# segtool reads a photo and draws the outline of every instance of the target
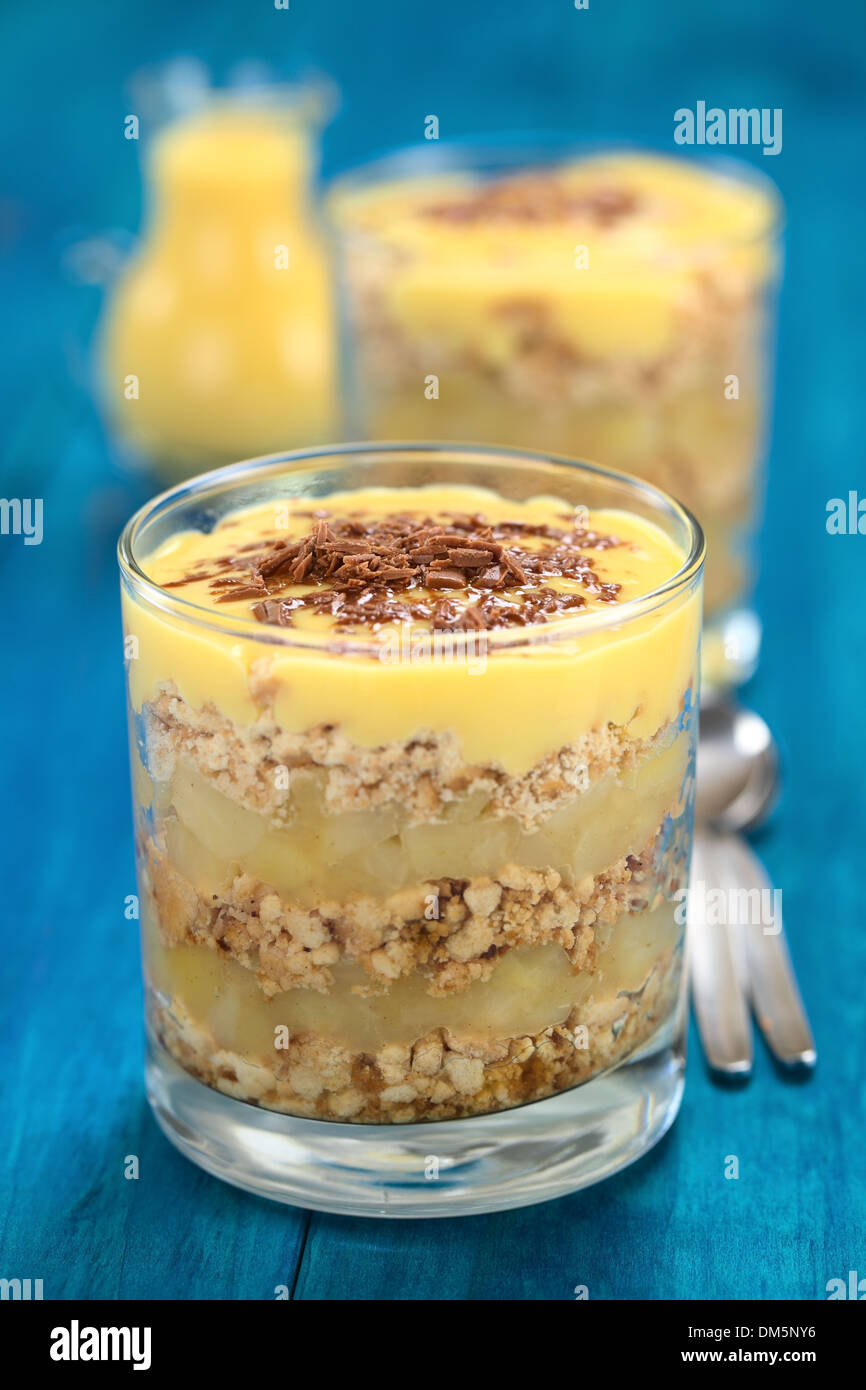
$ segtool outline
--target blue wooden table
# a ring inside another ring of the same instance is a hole
[[[860,0],[828,7],[787,0],[592,4],[578,12],[569,0],[466,6],[457,0],[407,8],[397,0],[293,0],[288,12],[227,2],[180,8],[159,0],[146,10],[92,3],[10,4],[0,19],[2,162],[11,172],[0,208],[0,292],[5,306],[0,397],[3,496],[44,498],[44,541],[37,547],[0,535],[3,645],[3,998],[0,1276],[43,1278],[45,1297],[270,1298],[284,1284],[300,1299],[570,1299],[579,1283],[595,1298],[824,1298],[827,1280],[866,1269],[864,1025],[866,985],[864,665],[866,661],[866,536],[828,536],[826,501],[866,487],[866,290],[862,153],[866,140],[866,21]],[[157,1131],[143,1099],[138,944],[123,901],[134,890],[114,542],[123,520],[149,491],[113,457],[88,392],[90,340],[99,297],[67,276],[69,244],[113,226],[135,231],[140,206],[136,152],[121,137],[128,75],[141,65],[191,51],[223,78],[239,57],[267,58],[283,77],[319,66],[337,78],[345,99],[326,146],[331,170],[388,144],[418,140],[426,114],[437,113],[443,133],[555,127],[670,146],[675,108],[696,103],[784,109],[784,151],[763,163],[781,185],[789,210],[788,261],[760,599],[766,630],[763,665],[747,696],[770,722],[785,748],[786,789],[779,813],[759,847],[784,898],[787,926],[817,1035],[821,1064],[806,1085],[780,1079],[761,1047],[752,1085],[732,1092],[711,1084],[694,1038],[683,1110],[671,1134],[643,1162],[599,1187],[543,1207],[461,1221],[372,1223],[276,1207],[224,1187],[179,1158]],[[739,1179],[724,1178],[727,1155],[739,1157]],[[139,1157],[138,1179],[124,1177],[127,1156]]]

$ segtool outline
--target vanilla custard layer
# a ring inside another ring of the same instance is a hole
[[[157,806],[165,807],[165,843],[169,860],[207,902],[242,872],[272,887],[282,898],[306,906],[322,900],[343,902],[354,892],[379,897],[412,884],[441,878],[496,877],[508,863],[536,869],[554,868],[571,883],[598,875],[629,854],[643,851],[667,815],[675,816],[681,808],[683,785],[689,758],[689,739],[684,732],[666,749],[652,752],[635,768],[619,776],[611,770],[570,803],[553,813],[540,829],[526,834],[513,817],[485,817],[477,795],[455,804],[451,818],[438,823],[407,826],[396,807],[324,816],[314,776],[299,778],[295,821],[284,829],[227,798],[190,765],[181,762],[169,787],[160,789]]]
[[[504,956],[491,979],[473,984],[463,994],[432,998],[422,975],[396,980],[387,994],[371,996],[353,992],[370,984],[360,967],[345,963],[334,968],[335,983],[328,993],[296,989],[266,1000],[250,972],[216,951],[200,945],[163,948],[152,928],[145,924],[145,966],[153,987],[182,1006],[194,1021],[209,1028],[217,1046],[272,1065],[278,1027],[293,1033],[314,1033],[354,1051],[373,1052],[390,1042],[412,1043],[437,1028],[447,1028],[458,1037],[488,1041],[535,1034],[565,1020],[576,1006],[588,1015],[594,1003],[640,990],[656,964],[665,962],[678,943],[683,929],[674,921],[675,905],[667,902],[655,909],[622,917],[604,932],[595,970],[575,974],[562,948],[554,945],[517,949]]]
[[[619,357],[651,363],[673,350],[690,316],[703,301],[708,273],[728,300],[743,299],[773,275],[775,255],[771,239],[778,212],[776,200],[756,183],[721,176],[686,161],[634,155],[609,155],[510,177],[512,189],[523,183],[529,215],[505,215],[495,207],[486,215],[479,194],[484,188],[506,188],[509,180],[487,182],[467,174],[411,178],[353,190],[348,179],[332,200],[336,218],[349,237],[350,267],[354,256],[359,291],[374,287],[386,317],[415,341],[431,340],[460,352],[472,351],[494,366],[518,356],[530,312],[543,312],[545,325],[566,348],[593,361]],[[621,214],[600,219],[591,212],[592,195],[599,189],[623,192],[631,204]],[[552,186],[562,195],[560,209],[544,192]],[[589,195],[583,211],[580,196]]]
[[[619,604],[648,594],[674,577],[685,561],[681,550],[652,522],[626,511],[595,511],[586,525],[624,542],[612,549],[588,552],[600,580],[621,584],[620,603],[600,604],[591,595],[580,613],[533,628],[489,633],[484,658],[394,662],[394,632],[338,632],[330,615],[303,613],[296,630],[271,628],[252,619],[248,600],[217,604],[203,580],[168,590],[167,598],[200,605],[181,616],[124,591],[125,631],[137,639],[137,655],[129,663],[130,694],[135,711],[168,683],[194,708],[212,705],[228,718],[247,726],[262,718],[294,734],[329,723],[359,747],[372,748],[430,731],[455,733],[467,762],[497,765],[510,775],[521,775],[554,751],[609,723],[626,727],[634,739],[647,738],[678,715],[684,691],[693,685],[700,619],[700,593],[693,588],[657,610],[616,625]],[[337,515],[352,511],[372,517],[404,512],[436,518],[450,512],[481,512],[489,522],[520,520],[568,528],[575,511],[557,498],[539,497],[518,504],[482,488],[437,485],[421,488],[370,489],[289,503],[289,528],[277,514],[284,499],[232,514],[208,533],[179,533],[141,563],[157,586],[184,576],[195,562],[212,560],[246,545],[308,531],[312,507],[322,507]],[[367,643],[364,655],[324,650],[335,640]],[[592,630],[593,615],[601,608],[608,626]],[[576,580],[547,581],[563,590],[577,587]],[[503,638],[524,644],[509,650],[496,645]]]

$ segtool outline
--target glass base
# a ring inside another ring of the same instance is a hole
[[[601,1180],[641,1157],[664,1135],[678,1112],[684,1084],[684,1032],[681,1019],[668,1022],[638,1054],[615,1070],[560,1095],[497,1114],[441,1122],[383,1126],[302,1119],[269,1111],[213,1091],[183,1070],[155,1037],[148,1035],[146,1071],[148,1098],[160,1128],[180,1152],[211,1174],[256,1195],[312,1209],[347,1215],[390,1217],[449,1217],[509,1209],[550,1200]]]
[[[762,630],[760,620],[750,608],[737,608],[705,618],[701,652],[701,681],[702,699],[741,686],[755,673],[760,653]]]

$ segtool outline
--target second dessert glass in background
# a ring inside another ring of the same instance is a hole
[[[373,162],[337,181],[329,204],[341,241],[346,348],[354,415],[349,435],[374,438],[475,440],[580,457],[639,476],[682,500],[696,514],[708,538],[703,674],[705,689],[731,687],[750,676],[758,657],[761,630],[751,604],[755,573],[782,220],[781,202],[772,183],[736,161],[674,159],[627,151],[578,150],[565,144],[431,144]]]

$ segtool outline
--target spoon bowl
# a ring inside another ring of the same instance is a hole
[[[712,825],[728,831],[741,831],[755,828],[766,821],[778,800],[779,780],[779,761],[777,748],[769,727],[759,715],[730,701],[723,700],[701,707],[696,783],[696,820],[699,825]]]

